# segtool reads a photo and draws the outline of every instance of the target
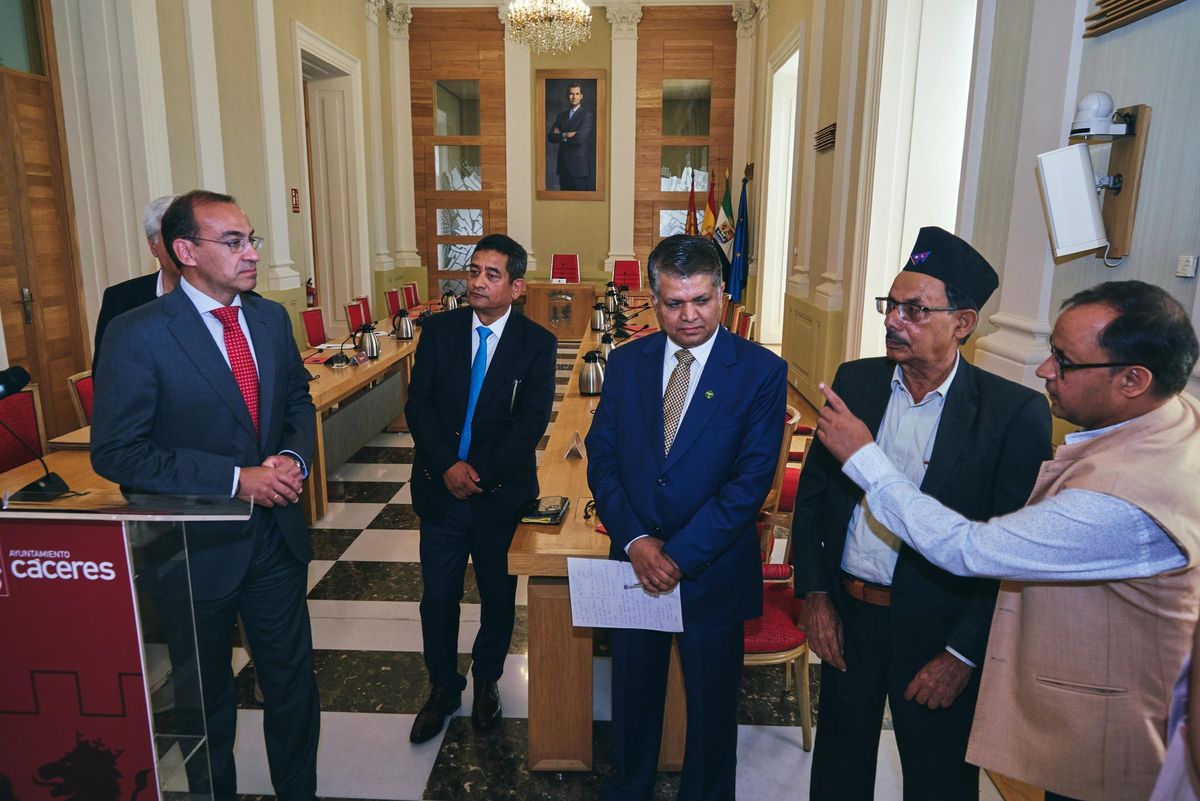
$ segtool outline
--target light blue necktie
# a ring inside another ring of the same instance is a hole
[[[472,420],[487,368],[487,340],[491,333],[490,329],[484,326],[479,326],[477,330],[480,339],[478,349],[472,364],[468,399],[466,413],[458,451],[459,460],[466,460],[470,449]]]

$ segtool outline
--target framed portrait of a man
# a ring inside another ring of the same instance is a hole
[[[602,200],[604,196],[604,165],[606,112],[605,71],[580,71],[538,70],[536,74],[537,107],[542,113],[542,126],[533,133],[541,142],[537,164],[537,195],[539,199],[578,200]]]

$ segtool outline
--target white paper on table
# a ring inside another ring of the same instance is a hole
[[[573,625],[583,627],[640,629],[673,632],[683,632],[679,584],[668,593],[656,595],[645,591],[639,586],[626,588],[639,582],[630,563],[604,559],[568,558],[568,571]]]
[[[340,350],[344,348],[352,348],[352,346],[346,343],[328,342],[330,343],[324,343],[314,347],[319,350]]]

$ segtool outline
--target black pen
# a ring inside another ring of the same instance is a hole
[[[629,590],[629,589],[642,588],[643,585],[639,581],[639,583],[628,584],[624,585],[624,589]]]

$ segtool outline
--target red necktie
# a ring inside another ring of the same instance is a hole
[[[256,432],[259,433],[259,402],[257,370],[247,340],[238,322],[238,311],[240,307],[229,306],[216,309],[211,313],[224,325],[224,339],[227,353],[234,377],[239,387]]]

